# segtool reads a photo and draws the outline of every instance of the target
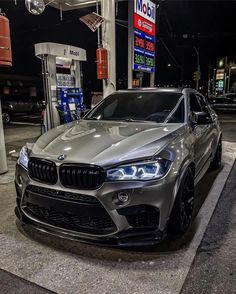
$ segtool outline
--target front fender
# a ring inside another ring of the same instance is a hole
[[[195,174],[195,165],[192,159],[193,158],[187,157],[183,162],[179,169],[178,173],[176,177],[175,183],[173,191],[172,200],[170,204],[169,211],[169,218],[170,216],[172,211],[179,189],[181,182],[186,171],[190,166],[193,170]]]

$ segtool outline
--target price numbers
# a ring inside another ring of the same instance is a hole
[[[145,40],[136,36],[135,37],[135,46],[138,47],[143,48],[144,50],[145,46]]]
[[[144,56],[137,53],[135,53],[134,58],[135,60],[133,61],[137,64],[145,64],[145,57]]]
[[[150,67],[154,67],[154,58],[150,57],[146,57],[145,60],[146,58],[146,63],[145,61],[146,66]]]
[[[155,48],[154,45],[155,44],[149,41],[146,41],[146,50],[154,52]]]

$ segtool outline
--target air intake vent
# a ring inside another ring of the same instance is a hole
[[[45,183],[50,184],[55,184],[57,181],[57,171],[55,163],[52,162],[47,160],[35,158],[30,158],[28,165],[29,175],[32,179],[36,181]]]

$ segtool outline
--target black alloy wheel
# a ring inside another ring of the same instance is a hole
[[[169,228],[172,233],[177,234],[184,234],[189,228],[191,224],[193,219],[194,201],[194,176],[193,171],[189,168],[188,168],[184,175],[181,183],[179,189],[173,209],[171,215],[169,223]]]
[[[2,114],[2,118],[3,124],[9,124],[11,120],[11,117],[9,113],[7,112],[3,112]]]

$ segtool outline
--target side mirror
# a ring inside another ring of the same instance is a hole
[[[210,124],[212,123],[212,119],[209,113],[205,112],[194,112],[192,116],[192,124],[195,125],[205,125]]]

